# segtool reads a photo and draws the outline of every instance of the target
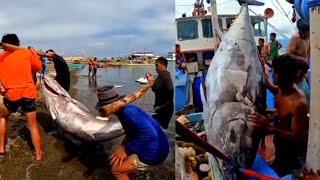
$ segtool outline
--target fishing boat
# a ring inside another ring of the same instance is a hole
[[[141,84],[147,84],[148,82],[148,80],[144,77],[141,77],[135,81]]]
[[[180,17],[175,19],[177,32],[176,37],[176,44],[179,44],[181,48],[181,52],[185,58],[188,70],[187,76],[188,81],[184,81],[185,84],[181,84],[181,79],[186,78],[184,74],[180,72],[176,72],[176,89],[185,89],[176,92],[176,102],[183,102],[183,105],[176,106],[177,111],[181,110],[191,104],[200,105],[194,108],[201,109],[202,104],[198,101],[197,103],[193,102],[185,102],[184,99],[192,99],[189,92],[190,88],[189,84],[192,82],[197,82],[196,85],[197,93],[193,99],[200,99],[200,95],[199,86],[206,75],[208,68],[215,53],[214,44],[213,26],[212,21],[211,14],[191,16],[187,17],[185,13]],[[267,8],[264,13],[264,16],[258,15],[254,15],[250,16],[252,25],[254,32],[254,37],[257,44],[259,38],[265,39],[265,42],[268,42],[268,19],[273,17],[274,12],[271,8]],[[223,32],[227,32],[232,23],[235,19],[237,15],[235,14],[220,14],[218,17],[218,23]],[[203,1],[197,1],[198,7],[203,5]],[[207,12],[211,12],[209,8]]]
[[[192,103],[194,107],[188,114],[184,114],[186,121],[185,127],[192,130],[195,134],[204,132],[204,128],[202,114],[202,104],[200,96],[200,87],[203,83],[206,77],[206,73],[215,54],[214,45],[215,41],[213,33],[213,27],[212,18],[210,14],[195,15],[188,17],[183,13],[182,17],[176,18],[176,29],[177,27],[176,44],[180,45],[182,54],[184,55],[187,65],[188,73],[179,71],[176,71],[176,79],[175,83],[176,89],[176,111],[178,111],[178,116],[185,112],[182,110],[190,107],[188,105]],[[268,19],[273,18],[274,12],[271,8],[267,8],[264,12],[264,16],[256,15],[250,16],[251,22],[254,32],[254,39],[258,45],[258,39],[262,38],[268,43]],[[258,154],[251,168],[256,173],[258,173],[276,178],[280,178],[268,165],[266,161]],[[236,14],[220,14],[218,17],[218,23],[223,32],[227,32],[230,26],[237,16]],[[223,179],[215,156],[209,156],[209,163],[211,167],[211,171],[215,174],[214,177],[219,179]],[[270,109],[274,108],[274,101],[273,96],[268,90],[267,99],[268,108]],[[292,174],[281,178],[284,179],[292,179]],[[204,4],[198,0],[196,3],[200,7]],[[274,79],[271,71],[271,81]],[[193,98],[193,102],[187,101]]]

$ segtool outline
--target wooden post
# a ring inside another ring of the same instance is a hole
[[[320,110],[319,112],[320,104],[320,99],[319,101],[320,93],[320,23],[319,25],[320,19],[320,6],[310,9],[310,37],[311,45],[310,43],[311,53],[311,73],[312,71],[311,78],[311,96],[310,101],[311,99],[310,110],[309,130],[308,145],[307,152],[306,165],[308,169],[312,169],[314,171],[320,170],[320,139],[319,141],[320,133]]]

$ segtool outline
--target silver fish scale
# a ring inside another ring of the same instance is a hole
[[[235,162],[241,167],[246,168],[250,168],[255,158],[261,137],[258,132],[251,123],[247,121],[248,115],[257,110],[261,110],[262,104],[265,104],[264,98],[260,95],[262,91],[267,91],[263,87],[264,83],[263,78],[263,69],[259,59],[257,50],[249,17],[249,14],[247,5],[243,5],[240,13],[221,42],[209,68],[206,80],[206,102],[204,102],[204,108],[203,117],[205,121],[205,126],[208,142],[230,157]],[[234,168],[234,167],[224,161],[218,159],[218,165],[224,179],[232,180],[236,180],[240,178]]]

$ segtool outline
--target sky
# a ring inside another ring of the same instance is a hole
[[[258,14],[263,15],[266,8],[272,8],[274,11],[274,16],[267,21],[277,29],[284,34],[289,38],[297,31],[293,28],[297,26],[290,23],[289,19],[291,20],[293,10],[292,9],[292,5],[285,0],[258,0],[266,4],[263,6],[250,6],[249,8]],[[217,4],[217,8],[218,14],[234,14],[240,12],[240,6],[237,0],[216,0]],[[193,4],[197,1],[193,0],[176,0],[176,9],[175,16],[180,18],[183,13],[187,13],[187,16],[191,15],[193,8]],[[268,33],[275,32],[272,28],[268,27]],[[279,40],[285,39],[278,34],[278,35]],[[205,7],[209,6],[205,0],[204,1]],[[287,18],[285,14],[287,14],[289,18]],[[284,41],[286,45],[288,41]],[[278,1],[282,7],[279,6]],[[249,13],[252,14],[254,13]]]
[[[174,39],[175,27],[174,22],[175,4],[174,0],[140,0],[136,1],[126,0],[118,0],[114,1],[104,0],[44,0],[36,0],[18,1],[2,0],[1,4],[0,19],[1,35],[8,33],[16,33],[20,40],[22,46],[33,46],[42,50],[53,49],[59,54],[66,56],[79,56],[81,52],[84,56],[109,57],[114,57],[119,55],[128,55],[134,51],[152,51],[157,55],[167,55],[169,51],[174,51]]]

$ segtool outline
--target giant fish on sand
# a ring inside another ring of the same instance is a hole
[[[124,133],[123,128],[121,124],[117,119],[112,119],[107,121],[97,120],[84,105],[72,98],[70,96],[55,80],[47,75],[44,75],[43,78],[43,88],[42,88],[45,104],[52,117],[61,128],[68,133],[77,137],[85,141],[92,142],[107,141],[122,135]]]
[[[264,113],[266,106],[266,96],[265,98],[266,89],[263,68],[259,60],[259,57],[248,10],[248,5],[262,5],[264,4],[253,0],[238,0],[241,5],[241,9],[239,14],[226,34],[221,37],[221,41],[208,70],[204,91],[202,88],[202,100],[204,103],[204,109],[203,116],[205,123],[205,128],[208,140],[208,143],[212,145],[231,158],[231,163],[221,160],[215,161],[217,167],[214,173],[217,180],[220,178],[231,180],[240,178],[234,165],[244,168],[250,168],[254,161],[262,136],[258,129],[254,127],[252,123],[248,121],[248,115],[254,112]]]

